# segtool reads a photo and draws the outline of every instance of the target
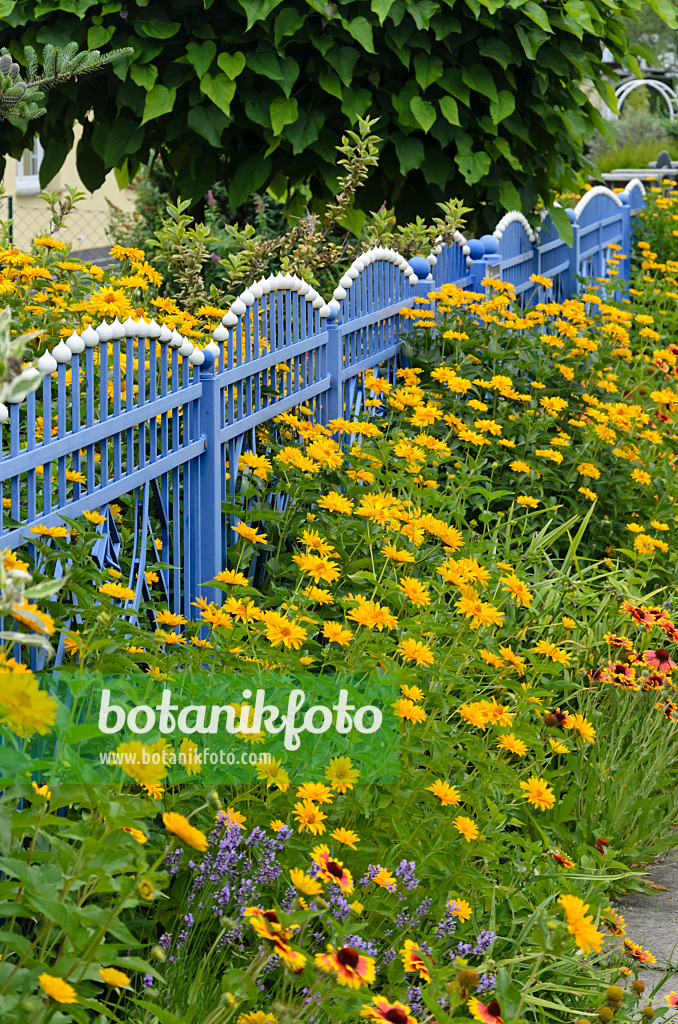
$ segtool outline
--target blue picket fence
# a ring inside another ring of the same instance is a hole
[[[36,365],[43,378],[23,402],[0,410],[0,490],[3,498],[0,549],[31,545],[31,527],[56,527],[90,509],[105,516],[93,554],[101,567],[118,567],[121,542],[117,502],[125,502],[134,537],[128,584],[135,592],[134,607],[160,589],[168,607],[191,618],[196,595],[218,600],[220,593],[203,586],[225,567],[231,521],[221,506],[239,492],[238,460],[244,451],[255,449],[257,427],[302,404],[322,423],[359,414],[364,404],[363,375],[369,369],[393,375],[406,326],[400,312],[445,283],[481,292],[483,278],[495,275],[514,284],[519,301],[558,301],[578,291],[577,276],[602,276],[613,244],[626,256],[619,274],[628,278],[633,216],[644,204],[642,184],[633,181],[620,196],[596,186],[568,214],[573,226],[573,246],[563,243],[548,215],[536,233],[520,213],[506,214],[493,234],[469,241],[458,233],[450,246],[436,246],[429,258],[409,261],[390,249],[378,248],[364,254],[346,271],[328,303],[304,281],[283,274],[251,286],[231,305],[208,347],[202,350],[166,327],[133,320],[88,329],[60,343]],[[547,291],[528,280],[534,273],[550,277],[555,285]],[[146,582],[148,571],[157,571],[158,582]]]

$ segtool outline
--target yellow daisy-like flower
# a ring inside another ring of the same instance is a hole
[[[477,825],[471,818],[459,815],[453,822],[453,825],[464,839],[469,843],[477,839],[479,835],[479,831]]]
[[[185,844],[201,852],[205,852],[208,847],[208,841],[205,834],[191,825],[184,816],[174,812],[167,812],[163,814],[163,822],[166,829],[176,835]]]
[[[64,1004],[76,1004],[78,1001],[76,990],[62,979],[43,972],[38,979],[38,983],[40,987],[45,994],[56,1002]]]
[[[99,970],[99,975],[104,982],[113,987],[129,987],[131,984],[131,979],[123,972],[115,968],[104,968]]]
[[[293,885],[301,892],[308,896],[313,896],[317,895],[323,891],[323,885],[316,879],[307,874],[301,869],[294,868],[290,870],[290,877]]]
[[[540,810],[551,809],[555,804],[555,797],[554,793],[545,780],[532,776],[526,781],[521,781],[519,784],[520,788],[524,790],[523,796],[531,804]]]
[[[361,840],[358,834],[342,827],[339,827],[330,834],[336,841],[353,849],[357,849],[356,844]]]
[[[325,776],[334,790],[340,793],[345,793],[348,789],[353,789],[360,773],[358,769],[353,768],[350,758],[346,756],[340,756],[332,759],[326,771]]]
[[[524,756],[527,751],[527,745],[521,740],[516,737],[512,732],[500,735],[497,745],[498,747],[518,756]]]

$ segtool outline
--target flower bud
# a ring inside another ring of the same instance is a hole
[[[608,1024],[613,1020],[614,1014],[613,1010],[609,1006],[604,1006],[599,1009],[598,1015],[598,1020],[603,1024]]]
[[[644,1007],[642,1012],[644,1017],[648,1020],[653,1019],[654,1015],[654,1011],[651,1005],[648,1005]]]
[[[645,984],[639,979],[632,981],[632,987],[634,991],[640,995],[645,991]]]
[[[457,979],[459,985],[466,989],[477,987],[480,979],[478,971],[474,968],[467,968],[459,972]]]
[[[623,999],[623,991],[618,985],[610,985],[606,991],[606,998],[613,1006],[619,1006]]]

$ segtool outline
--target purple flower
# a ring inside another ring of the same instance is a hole
[[[414,861],[409,862],[404,858],[400,863],[395,872],[396,877],[401,879],[406,889],[411,890],[418,886],[419,882],[414,873],[416,865]]]

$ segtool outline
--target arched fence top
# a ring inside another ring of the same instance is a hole
[[[624,192],[627,194],[631,194],[634,189],[638,189],[641,195],[644,196],[646,192],[645,186],[642,181],[638,178],[633,178],[625,187]]]
[[[500,242],[506,229],[513,223],[520,223],[523,227],[531,243],[534,243],[537,239],[537,235],[527,219],[520,211],[513,210],[508,212],[500,219],[495,228],[493,234],[495,238]]]
[[[574,213],[575,221],[579,221],[589,205],[598,197],[604,197],[608,199],[618,207],[623,205],[619,197],[610,189],[606,186],[602,185],[597,185],[588,190],[584,196],[578,201],[574,208]]]
[[[678,95],[673,87],[662,81],[655,79],[636,79],[620,83],[615,89],[615,95],[618,105],[619,112],[624,102],[635,89],[645,86],[650,87],[660,94],[665,101],[669,110],[670,119],[673,120],[676,114],[676,108],[678,108]]]

